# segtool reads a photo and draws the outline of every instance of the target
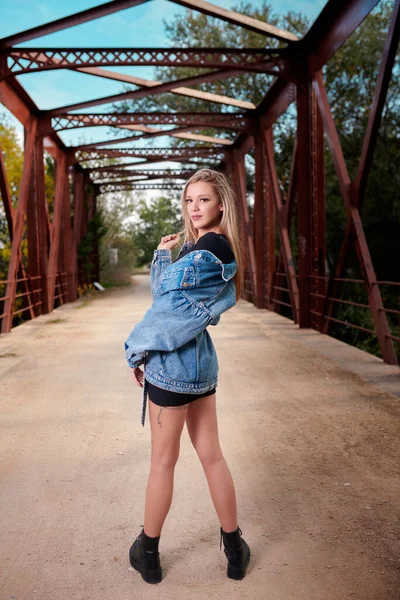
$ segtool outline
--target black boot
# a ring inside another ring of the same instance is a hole
[[[250,549],[247,543],[241,536],[242,532],[239,526],[235,531],[227,533],[220,527],[221,538],[220,541],[220,551],[222,544],[222,539],[224,543],[224,552],[228,560],[227,572],[227,576],[232,579],[239,580],[245,578],[246,571],[250,558]]]
[[[162,570],[160,565],[160,561],[158,547],[160,536],[153,538],[147,536],[143,529],[130,548],[129,555],[130,563],[132,567],[141,573],[142,577],[146,582],[151,584],[158,583],[162,580]]]

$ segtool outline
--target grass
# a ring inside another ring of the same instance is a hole
[[[78,309],[88,306],[88,305],[90,302],[90,298],[86,298],[81,304],[76,307],[76,309]]]
[[[45,324],[51,324],[58,323],[66,321],[66,319],[62,318],[54,318],[56,319],[52,319],[45,322]]]

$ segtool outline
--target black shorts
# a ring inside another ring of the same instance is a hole
[[[216,392],[216,388],[206,392],[198,394],[194,394],[175,392],[163,389],[156,386],[147,381],[148,396],[152,402],[160,406],[182,406],[199,398],[214,394]]]

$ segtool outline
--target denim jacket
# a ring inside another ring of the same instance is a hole
[[[216,386],[218,378],[218,361],[214,346],[207,329],[208,325],[217,325],[221,314],[236,304],[236,290],[233,278],[236,272],[236,261],[225,264],[209,250],[198,250],[190,251],[180,258],[181,254],[193,245],[193,242],[187,242],[182,248],[175,262],[171,262],[171,249],[160,249],[154,251],[150,274],[151,293],[153,302],[141,321],[136,324],[125,342],[125,352],[128,365],[132,368],[144,364],[144,375],[141,422],[144,427],[147,398],[147,380],[158,387],[175,392],[188,393],[201,393],[211,390]]]

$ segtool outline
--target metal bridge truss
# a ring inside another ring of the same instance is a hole
[[[388,309],[383,306],[380,286],[399,282],[377,282],[360,214],[400,34],[400,0],[395,2],[356,177],[349,176],[324,86],[321,70],[380,0],[329,0],[308,32],[302,39],[271,25],[199,0],[174,0],[179,4],[285,43],[281,49],[264,48],[61,48],[15,47],[20,44],[139,4],[145,0],[115,0],[0,40],[0,100],[25,127],[25,154],[18,203],[13,209],[4,161],[0,152],[0,189],[12,243],[7,280],[1,283],[5,292],[0,299],[1,333],[10,332],[17,312],[28,313],[31,318],[77,298],[79,277],[77,249],[96,210],[97,194],[119,190],[182,189],[175,179],[187,178],[197,165],[214,164],[229,176],[237,196],[246,255],[246,283],[243,297],[261,308],[280,311],[282,306],[291,310],[292,318],[302,329],[310,327],[329,334],[340,297],[350,253],[356,251],[374,325],[383,358],[389,364],[399,364],[394,345],[400,341],[390,330],[387,318]],[[133,91],[43,111],[36,106],[20,83],[26,73],[66,69],[137,85]],[[324,134],[328,141],[346,214],[347,226],[335,271],[327,278],[325,266]],[[81,109],[167,92],[221,104],[222,110],[201,113],[159,112],[70,113]],[[152,148],[108,148],[122,141],[118,138],[74,148],[66,147],[56,132],[98,125],[134,131],[122,140],[126,143],[160,135],[184,138],[189,142],[184,147]],[[198,84],[248,73],[274,74],[275,78],[259,105],[194,89]],[[274,124],[294,101],[297,108],[297,131],[289,186],[284,195],[277,175],[274,154]],[[106,67],[135,65],[191,66],[199,68],[199,75],[169,82],[157,82],[110,71]],[[56,162],[55,192],[52,219],[45,198],[43,156],[44,148]],[[246,196],[245,154],[255,151],[255,202],[251,219]],[[289,237],[296,202],[298,257],[295,265]],[[143,165],[167,160],[181,163],[176,170],[147,170]],[[27,218],[28,266],[24,266],[20,252]],[[99,279],[98,252],[94,246],[92,279]],[[192,133],[206,129],[226,132],[219,138]],[[279,237],[279,256],[276,260],[275,231]],[[16,299],[22,298],[22,308],[16,309]],[[70,199],[70,179],[73,183],[73,195]],[[151,180],[161,176],[161,184]]]

